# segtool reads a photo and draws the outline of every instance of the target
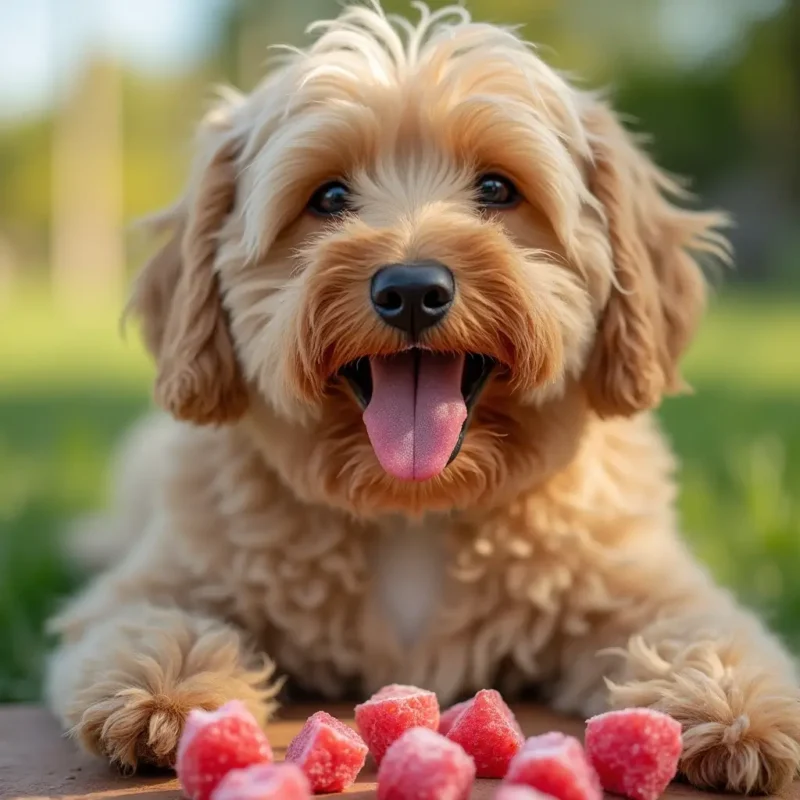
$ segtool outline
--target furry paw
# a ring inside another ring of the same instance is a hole
[[[242,686],[243,692],[230,691],[234,687],[221,685],[224,677],[210,674],[195,677],[171,690],[155,693],[143,688],[135,687],[120,689],[112,696],[88,704],[71,733],[87,751],[103,756],[126,771],[133,771],[140,765],[172,768],[186,718],[192,709],[213,710],[239,695],[262,726],[275,708],[271,701],[272,689],[257,696],[250,687]]]
[[[696,786],[703,788],[718,788],[741,793],[771,794],[779,791],[793,780],[800,764],[800,699],[796,691],[777,685],[767,677],[733,678],[724,686],[708,678],[688,675],[675,677],[672,695],[666,694],[660,706],[683,724],[684,751],[681,762],[681,772]]]
[[[154,695],[144,689],[132,688],[119,691],[114,697],[94,703],[85,709],[80,720],[71,732],[87,750],[104,756],[126,771],[133,771],[140,763],[161,767],[172,767],[175,755],[186,717],[191,707],[200,707],[211,710],[220,704],[207,702],[189,705],[181,698],[162,694]]]
[[[54,654],[48,674],[47,692],[51,705],[73,737],[89,752],[107,758],[129,772],[141,764],[163,767],[172,766],[186,717],[193,707],[212,711],[232,699],[240,699],[262,725],[276,706],[274,701],[281,683],[272,681],[273,666],[267,659],[246,649],[238,632],[214,620],[193,616],[180,610],[136,605],[92,628]]]
[[[611,686],[611,704],[616,707],[648,706],[668,714],[683,724],[684,749],[680,764],[680,772],[697,788],[719,789],[740,793],[772,794],[782,789],[794,779],[800,764],[800,693],[763,671],[722,670],[713,675],[699,669],[689,668],[655,679],[634,681]]]

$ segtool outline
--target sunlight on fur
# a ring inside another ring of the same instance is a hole
[[[696,211],[679,183],[659,170],[600,97],[575,89],[512,30],[473,21],[462,7],[420,12],[418,22],[386,17],[377,5],[348,7],[338,19],[313,25],[314,43],[304,51],[285,47],[265,81],[249,95],[227,92],[200,125],[195,163],[183,198],[153,221],[167,240],[139,275],[130,305],[156,363],[155,399],[170,416],[143,422],[123,451],[116,506],[78,533],[76,552],[88,563],[109,567],[51,623],[61,641],[49,664],[50,705],[81,746],[131,769],[144,762],[170,764],[187,710],[239,697],[264,721],[272,711],[281,679],[332,698],[362,694],[392,680],[434,688],[443,703],[492,684],[513,696],[535,686],[558,709],[587,716],[611,706],[652,706],[672,715],[684,725],[683,773],[697,786],[773,792],[793,778],[800,758],[800,708],[794,665],[780,644],[697,565],[677,534],[673,459],[650,413],[665,394],[683,389],[678,363],[704,311],[703,259],[728,261],[724,214]]]

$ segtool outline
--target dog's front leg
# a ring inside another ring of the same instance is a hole
[[[588,715],[606,708],[650,707],[671,715],[683,725],[684,748],[680,768],[683,775],[697,787],[756,793],[773,793],[795,778],[800,762],[800,693],[792,660],[758,620],[705,580],[697,582],[691,590],[675,585],[682,580],[674,573],[652,582],[649,594],[626,606],[585,637],[575,638],[564,652],[564,676],[556,697],[557,706]]]
[[[123,563],[80,595],[51,625],[62,641],[51,657],[45,688],[50,705],[62,724],[86,751],[106,758],[128,771],[144,763],[171,767],[186,716],[192,708],[214,709],[231,699],[241,699],[262,724],[273,708],[277,684],[271,683],[272,665],[251,650],[242,632],[222,619],[181,606],[180,577],[175,573],[172,581],[152,581],[164,564]],[[176,595],[169,597],[172,586]]]

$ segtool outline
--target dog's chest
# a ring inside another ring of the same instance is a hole
[[[382,528],[373,545],[369,557],[372,572],[371,589],[367,602],[373,605],[372,613],[389,627],[393,636],[401,646],[412,646],[425,634],[441,602],[445,575],[445,544],[441,523],[434,521],[415,523],[399,520]]]
[[[447,701],[470,689],[495,683],[501,667],[514,680],[537,681],[557,655],[549,644],[560,628],[579,631],[596,605],[597,577],[570,536],[558,545],[551,538],[545,547],[538,529],[523,515],[489,520],[477,530],[446,516],[432,518],[419,525],[400,520],[359,531],[328,513],[308,513],[302,525],[280,526],[277,511],[251,531],[238,532],[236,580],[237,617],[246,628],[264,631],[264,646],[281,670],[306,687],[336,697],[357,683],[360,691],[372,691],[388,683],[410,683],[435,689]]]

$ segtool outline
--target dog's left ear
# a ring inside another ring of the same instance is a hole
[[[685,210],[674,203],[688,194],[641,150],[610,109],[598,101],[587,110],[584,118],[593,146],[593,163],[589,165],[589,186],[604,211],[614,266],[614,285],[599,322],[595,343],[585,374],[585,383],[591,404],[600,416],[629,415],[656,407],[664,395],[680,391],[684,386],[679,370],[679,360],[692,337],[705,306],[705,281],[697,258],[703,254],[727,260],[729,256],[728,242],[718,231],[728,223],[725,214]]]

